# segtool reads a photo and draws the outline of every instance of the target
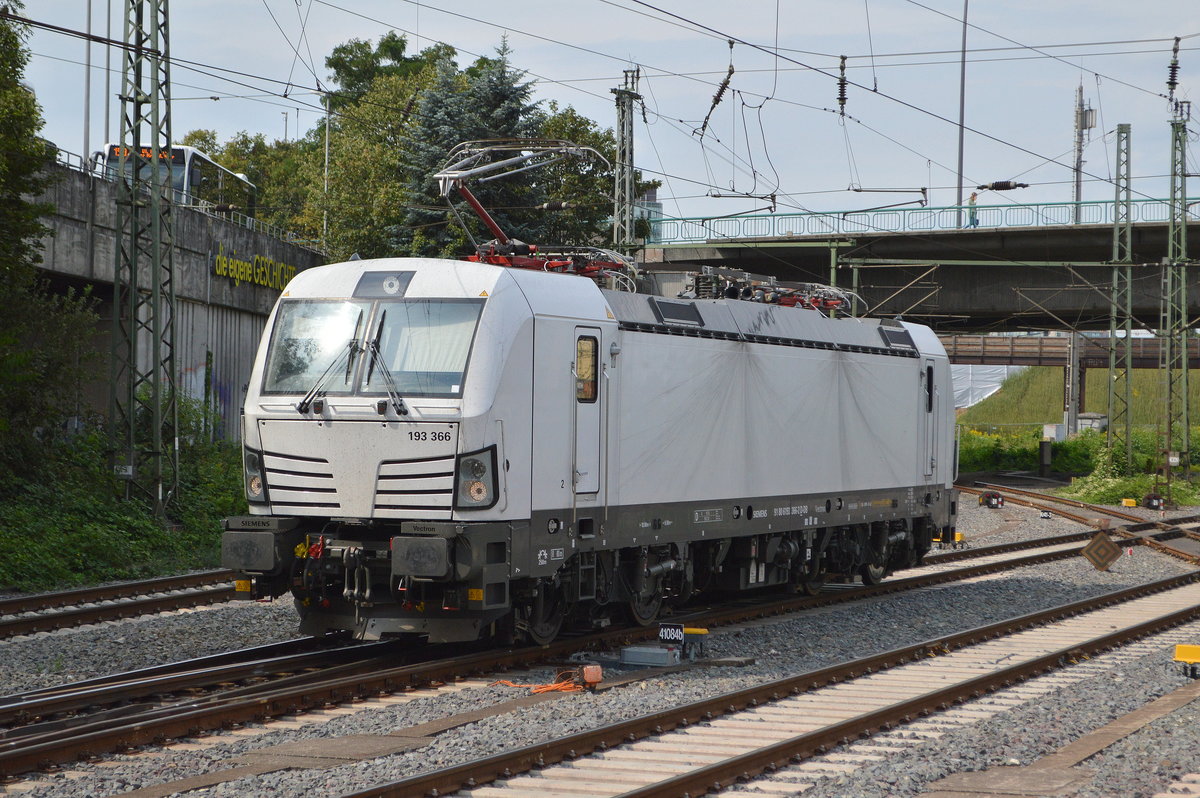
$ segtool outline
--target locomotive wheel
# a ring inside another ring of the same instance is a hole
[[[803,564],[799,566],[798,571],[793,577],[796,591],[804,595],[813,596],[818,595],[827,582],[828,573],[822,560],[812,562],[811,566]]]
[[[796,586],[797,591],[808,596],[817,596],[826,583],[826,576],[825,571],[815,575],[806,575],[797,581]]]
[[[884,566],[880,565],[867,564],[863,566],[860,571],[862,579],[864,585],[876,585],[882,582],[885,578],[886,570]]]
[[[661,593],[656,592],[648,597],[637,596],[628,602],[628,609],[631,620],[638,626],[648,626],[656,620],[663,604],[663,597]]]
[[[563,626],[565,614],[564,600],[558,590],[544,586],[539,586],[540,596],[528,606],[524,625],[526,635],[531,642],[537,645],[546,645],[553,641]]]

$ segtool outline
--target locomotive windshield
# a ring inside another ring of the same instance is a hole
[[[459,396],[483,300],[405,299],[368,301],[285,300],[280,307],[270,343],[263,387],[263,393],[305,393],[318,384],[320,390],[335,393],[383,394],[391,387],[400,395]],[[380,359],[357,357],[368,350],[367,343],[373,343]]]
[[[383,361],[395,382],[396,389],[402,396],[411,394],[453,396],[460,395],[463,377],[482,304],[479,300],[455,301],[449,300],[382,301],[373,328],[373,337]],[[385,373],[368,365],[365,370],[361,387],[364,393],[385,392]]]
[[[264,387],[264,393],[304,393],[317,383],[336,360],[350,352],[351,358],[345,369],[332,371],[325,377],[325,389],[337,392],[349,391],[354,363],[349,342],[360,339],[371,303],[362,301],[288,300],[281,305],[275,325],[269,350]]]

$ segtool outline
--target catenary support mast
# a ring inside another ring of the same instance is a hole
[[[634,103],[642,98],[637,92],[640,70],[624,70],[624,87],[610,90],[616,95],[617,123],[617,155],[614,172],[615,176],[613,224],[614,249],[630,255],[635,248],[634,209],[635,198],[633,121],[634,117]]]
[[[141,496],[152,503],[157,514],[163,515],[177,483],[178,458],[174,342],[174,304],[169,71],[168,0],[126,0],[124,34],[127,47],[123,65],[121,104],[121,178],[118,182],[112,337],[110,420],[115,451],[114,470],[126,483],[126,496]]]
[[[1113,462],[1125,474],[1132,465],[1131,422],[1132,386],[1131,382],[1132,310],[1132,249],[1130,124],[1122,123],[1117,125],[1115,195],[1112,259],[1112,288],[1110,301],[1108,422],[1107,441]]]
[[[1186,161],[1187,125],[1190,115],[1190,102],[1175,100],[1175,89],[1177,85],[1179,41],[1177,37],[1167,83],[1172,111],[1171,128],[1171,168],[1169,205],[1168,252],[1162,267],[1162,307],[1159,330],[1161,341],[1160,365],[1164,388],[1164,400],[1161,445],[1167,500],[1172,501],[1172,483],[1175,465],[1183,465],[1185,476],[1190,476],[1189,455],[1190,416],[1188,402],[1188,279]]]

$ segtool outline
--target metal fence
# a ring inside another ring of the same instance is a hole
[[[297,246],[306,248],[325,255],[320,242],[304,238],[294,232],[272,224],[266,223],[251,216],[234,211],[217,211],[212,204],[199,201],[184,207],[190,210],[221,218],[234,224]],[[76,154],[55,148],[55,160],[61,166],[81,172],[103,180],[111,180],[100,164]]]
[[[868,233],[919,232],[960,229],[969,223],[971,215],[967,206],[896,208],[865,211],[841,211],[746,215],[715,218],[666,218],[650,220],[651,232],[647,244],[691,243],[727,239],[780,238],[811,235],[855,235]],[[1115,203],[1111,201],[981,205],[975,207],[976,228],[1000,228],[1074,225],[1077,211],[1080,224],[1112,224]],[[1139,199],[1131,202],[1131,221],[1136,222],[1167,222],[1170,215],[1170,205],[1167,199]],[[1199,200],[1189,200],[1189,216],[1196,219]]]

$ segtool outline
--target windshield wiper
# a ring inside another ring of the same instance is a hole
[[[366,383],[369,384],[375,364],[379,366],[384,379],[384,386],[393,407],[399,415],[408,415],[408,409],[400,395],[394,378],[387,366],[379,348],[379,343],[381,338],[387,311],[385,309],[380,317],[380,321],[374,338],[367,341],[366,348],[371,355],[371,363],[367,370]]]
[[[301,413],[307,413],[313,401],[320,393],[330,375],[341,362],[346,358],[346,383],[349,381],[355,357],[361,349],[358,344],[358,337],[364,313],[360,310],[352,338],[348,342],[346,347],[331,363],[297,405],[297,410]]]

